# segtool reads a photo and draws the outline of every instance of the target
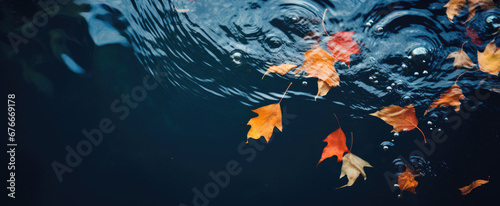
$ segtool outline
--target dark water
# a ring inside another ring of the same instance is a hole
[[[16,199],[7,198],[7,205],[181,205],[193,205],[194,192],[214,185],[210,172],[225,171],[228,164],[238,163],[235,176],[231,176],[226,187],[208,191],[209,197],[197,201],[216,205],[477,205],[495,201],[498,192],[499,134],[499,77],[480,72],[464,74],[458,81],[466,97],[458,114],[449,108],[436,109],[424,117],[423,113],[431,102],[452,85],[464,69],[452,69],[453,61],[444,59],[449,53],[459,50],[465,40],[464,50],[477,64],[477,50],[482,51],[487,43],[498,37],[500,10],[479,11],[468,25],[449,22],[443,7],[448,1],[370,1],[366,0],[340,1],[188,1],[83,1],[58,3],[46,22],[30,33],[24,30],[26,22],[43,9],[37,1],[1,1],[1,60],[4,70],[5,94],[16,93],[17,114]],[[316,79],[274,74],[261,78],[268,66],[289,62],[302,64],[304,54],[316,41],[303,39],[311,31],[317,33],[321,46],[328,41],[320,20],[326,8],[325,28],[330,35],[338,31],[356,32],[353,37],[360,47],[361,55],[351,55],[351,65],[335,63],[342,82],[324,97],[314,101],[317,90]],[[347,182],[339,178],[341,165],[332,157],[316,167],[325,143],[321,140],[338,128],[333,113],[338,116],[344,132],[354,134],[353,153],[369,162],[374,168],[366,168],[367,180],[358,179],[352,187],[335,189]],[[275,131],[269,144],[251,140],[249,145],[244,145],[249,127],[245,124],[256,115],[251,110],[277,102],[290,82],[293,83],[282,103],[284,132]],[[393,137],[390,126],[368,114],[390,104],[415,106],[420,127],[432,143],[422,146],[420,131],[414,130]],[[67,166],[67,147],[76,149],[87,139],[84,133],[100,127],[110,130],[91,151],[73,166]],[[399,190],[394,190],[392,178],[404,169],[406,163],[421,169],[416,195],[405,192],[398,198]],[[490,182],[465,196],[460,195],[458,188],[490,176]],[[475,45],[467,35],[465,26],[474,29],[483,45]],[[24,35],[26,42],[13,47],[8,34]],[[58,176],[54,169],[55,162],[66,165],[71,171]],[[467,20],[467,13],[456,16],[456,22]],[[390,148],[386,151],[382,149],[381,142]]]

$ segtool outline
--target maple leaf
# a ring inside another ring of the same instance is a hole
[[[282,64],[277,66],[272,66],[268,68],[268,69],[262,77],[262,79],[264,78],[266,74],[273,72],[273,73],[277,73],[281,75],[283,75],[285,74],[292,69],[298,66],[293,64],[287,63]]]
[[[475,65],[469,57],[463,50],[463,46],[462,44],[462,49],[459,50],[451,53],[445,58],[447,59],[454,58],[453,68],[454,67],[459,69],[463,67],[461,66],[468,68],[473,68]]]
[[[461,104],[460,100],[465,98],[460,87],[456,84],[452,86],[440,96],[440,98],[434,101],[424,113],[424,117],[426,115],[428,111],[433,109],[439,106],[454,106],[457,113],[460,109]]]
[[[488,176],[488,180],[476,180],[474,181],[469,185],[459,188],[459,191],[460,189],[462,195],[466,195],[470,193],[472,190],[489,182],[489,178]]]
[[[500,71],[500,53],[499,48],[496,47],[494,40],[492,40],[486,47],[484,51],[482,53],[478,51],[478,62],[480,70],[487,73],[498,76],[498,74]]]
[[[352,32],[340,31],[331,35],[329,40],[327,43],[328,49],[332,54],[332,55],[335,60],[336,61],[340,61],[345,62],[349,67],[350,63],[350,55],[353,54],[361,54],[358,47],[357,43],[352,39],[352,35],[356,32]]]
[[[336,130],[327,136],[323,141],[323,142],[327,142],[327,144],[323,150],[323,152],[321,158],[317,164],[318,165],[325,159],[333,156],[337,156],[337,162],[339,162],[343,160],[343,155],[345,152],[349,152],[349,151],[346,145],[346,137],[339,124],[339,129]],[[337,119],[336,115],[335,116]],[[338,123],[338,118],[337,121]]]
[[[416,194],[416,192],[415,190],[418,185],[418,183],[415,179],[409,168],[407,167],[405,172],[401,173],[398,177],[398,184],[401,191],[407,191]]]
[[[459,14],[459,11],[463,9],[465,7],[466,1],[467,0],[451,0],[443,7],[445,7],[447,8],[446,13],[448,18],[450,22],[453,22],[453,18],[454,16]]]
[[[320,48],[316,48],[304,52],[305,58],[303,65],[299,68],[295,70],[296,74],[304,70],[307,74],[306,78],[313,77],[318,77],[318,92],[315,98],[326,95],[331,88],[335,86],[339,86],[340,80],[339,76],[337,72],[334,67],[334,59],[329,53],[324,50]]]
[[[369,163],[355,155],[349,152],[350,153],[345,154],[342,161],[341,173],[339,179],[340,179],[345,176],[347,176],[348,180],[347,184],[336,189],[342,188],[348,186],[352,186],[361,173],[361,175],[365,178],[363,179],[366,180],[366,175],[364,171],[363,167],[374,167],[369,164]]]
[[[469,8],[469,14],[468,19],[464,22],[467,22],[471,20],[475,15],[475,14],[478,7],[479,5],[483,11],[486,11],[497,7],[495,5],[493,1],[494,0],[467,0],[468,2]]]
[[[290,83],[283,96],[278,103],[274,104],[267,105],[259,108],[252,111],[258,114],[258,116],[250,119],[247,125],[250,125],[251,127],[247,134],[247,139],[246,143],[248,143],[248,139],[252,138],[255,139],[259,139],[262,135],[268,143],[273,133],[274,127],[277,127],[282,132],[282,117],[280,103],[292,83]]]
[[[411,104],[403,108],[396,105],[392,105],[384,107],[380,110],[374,113],[369,114],[371,115],[380,118],[388,124],[394,127],[393,128],[392,132],[410,131],[416,127],[422,134],[426,143],[426,139],[424,133],[417,127],[418,123],[418,119],[416,117],[415,112],[415,108]]]

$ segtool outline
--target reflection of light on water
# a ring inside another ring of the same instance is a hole
[[[70,57],[66,54],[62,53],[64,54],[61,54],[61,58],[70,70],[78,74],[84,74],[85,72],[85,70],[81,67]]]

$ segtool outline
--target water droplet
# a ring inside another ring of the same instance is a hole
[[[395,83],[391,83],[391,87],[395,87],[397,85]]]
[[[382,149],[382,150],[386,151],[390,148],[394,146],[395,145],[391,142],[389,141],[385,141],[381,143],[380,146]]]
[[[399,189],[399,185],[398,184],[394,184],[393,187],[397,189],[398,187]]]
[[[369,21],[365,23],[365,26],[370,27],[372,26],[373,22],[373,20],[369,20]]]
[[[489,30],[496,31],[500,28],[500,19],[499,17],[494,15],[492,15],[488,16],[485,20],[486,22],[486,26],[487,26]]]
[[[374,76],[379,74],[375,73],[373,76],[373,79],[377,79],[377,76]]]
[[[379,27],[375,30],[379,33],[383,32],[384,29],[381,27]]]
[[[398,199],[402,199],[403,198],[402,194],[398,194],[397,197]]]
[[[303,81],[302,84],[302,86],[307,86],[308,82],[307,84],[307,81]]]
[[[392,87],[391,86],[387,86],[386,89],[389,93],[390,92],[392,91]]]
[[[238,52],[239,51],[235,51],[231,54],[230,58],[231,56],[232,61],[236,64],[238,64],[238,65],[242,63],[243,57],[242,53]]]
[[[411,99],[411,97],[409,96],[405,96],[404,95],[403,100],[407,100],[406,101]]]
[[[373,76],[371,76],[370,75],[369,80],[373,80]]]
[[[379,75],[379,72],[375,72],[374,75]]]
[[[446,117],[443,119],[446,121],[448,121],[448,118]]]
[[[414,76],[418,76],[419,74],[419,72],[414,72]]]
[[[406,70],[407,68],[408,70],[408,66],[404,63],[401,64],[402,69]]]
[[[392,139],[391,138],[391,142],[394,142],[396,140]]]
[[[440,128],[438,128],[437,131],[440,132],[443,130]]]
[[[378,80],[375,80],[374,83],[377,84],[378,84]]]
[[[426,71],[425,69],[422,73],[423,75],[427,75],[428,73],[427,69]]]
[[[428,120],[427,125],[432,125],[432,123],[433,122],[429,121]]]
[[[405,128],[402,130],[405,132],[409,131]]]
[[[432,127],[428,129],[432,131],[434,129]]]
[[[399,137],[399,133],[397,132],[395,132],[394,135],[394,137]]]

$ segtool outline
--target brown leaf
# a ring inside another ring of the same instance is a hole
[[[262,79],[266,76],[265,75],[272,72],[273,73],[277,73],[281,75],[283,75],[285,74],[292,69],[298,66],[293,64],[287,63],[282,64],[277,66],[272,66],[268,68],[268,69],[263,76]]]
[[[489,180],[475,180],[469,185],[463,187],[458,189],[460,190],[462,195],[466,195],[470,193],[473,189],[483,185],[489,182]]]
[[[445,7],[447,8],[446,13],[448,18],[450,22],[453,22],[453,18],[454,16],[459,14],[459,11],[463,9],[465,7],[466,1],[467,0],[451,0],[443,7]]]
[[[466,53],[465,53],[462,48],[461,50],[456,51],[449,54],[446,59],[454,58],[454,62],[453,67],[458,69],[462,68],[462,66],[467,68],[471,68],[475,65]]]
[[[363,179],[366,180],[366,175],[364,170],[363,167],[374,167],[369,164],[369,163],[355,155],[351,153],[347,153],[343,158],[343,161],[341,169],[341,174],[339,178],[340,179],[345,176],[347,175],[348,181],[349,182],[345,185],[338,188],[342,188],[348,186],[352,186],[361,173],[361,175],[365,178]]]
[[[398,177],[398,184],[401,191],[407,191],[416,194],[416,187],[418,186],[418,182],[415,180],[414,176],[411,172],[411,170],[407,167],[405,172],[401,173]]]
[[[468,19],[464,22],[467,22],[471,20],[475,15],[476,11],[478,8],[479,5],[483,11],[486,11],[497,7],[495,5],[493,1],[494,0],[466,0],[468,1],[469,9],[469,14]]]
[[[454,106],[457,113],[460,109],[460,105],[461,105],[460,99],[464,99],[465,97],[462,92],[461,87],[456,84],[452,86],[440,96],[440,98],[434,101],[424,113],[424,117],[426,115],[428,111],[433,109],[439,106],[439,107],[444,106]]]
[[[334,59],[329,53],[324,50],[320,48],[316,48],[308,51],[304,53],[305,59],[302,67],[295,70],[295,73],[301,72],[303,70],[307,73],[307,77],[315,77],[319,79],[318,84],[318,88],[319,88],[317,96],[324,96],[328,92],[328,88],[339,86],[340,80],[339,76],[337,72],[334,67]],[[322,83],[326,83],[327,87]]]
[[[498,74],[500,71],[500,53],[499,48],[496,47],[494,40],[492,40],[486,47],[484,51],[482,53],[478,51],[478,62],[480,70],[487,73],[498,76]]]

